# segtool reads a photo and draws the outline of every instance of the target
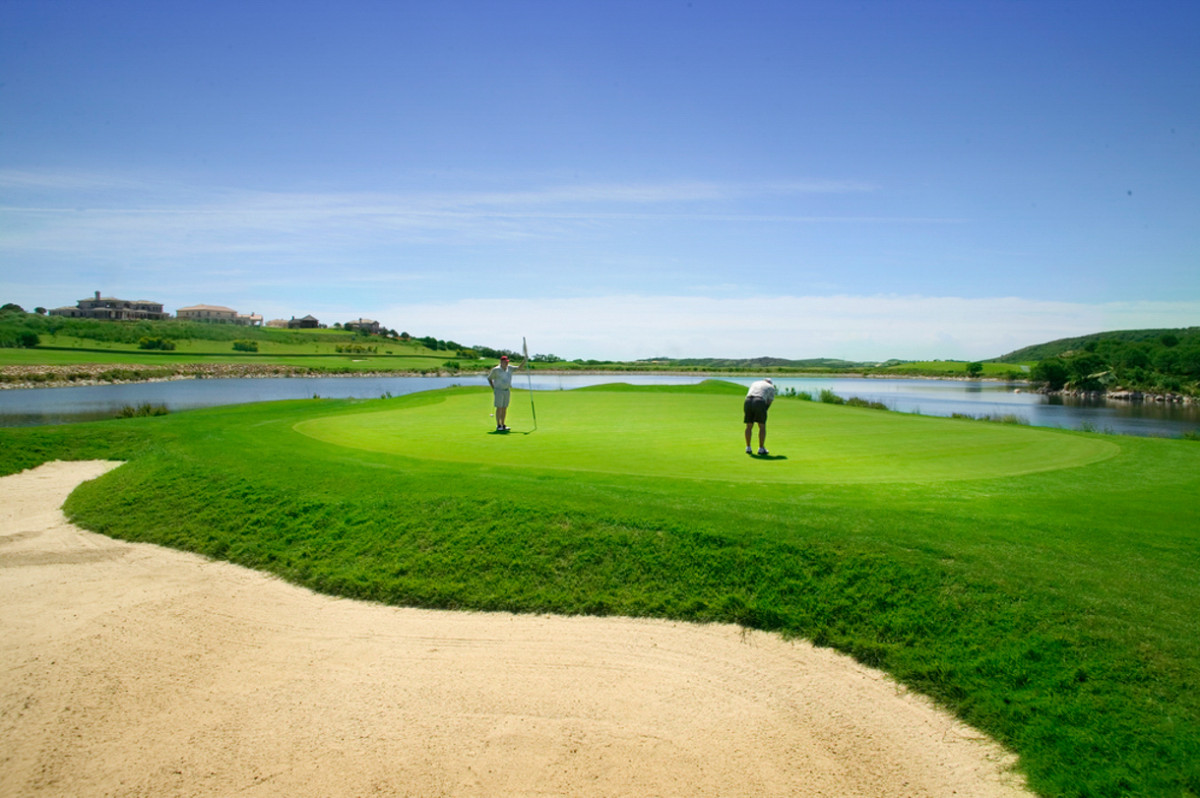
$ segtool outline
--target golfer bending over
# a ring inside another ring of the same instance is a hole
[[[506,415],[510,400],[510,392],[513,374],[526,366],[527,359],[518,367],[510,367],[508,356],[501,356],[499,365],[491,369],[488,376],[488,381],[492,388],[494,393],[495,416],[498,432],[508,432],[510,428],[506,426]]]
[[[758,423],[758,455],[768,455],[768,451],[765,447],[767,414],[769,408],[775,397],[775,388],[771,379],[768,378],[754,382],[751,386],[744,402],[744,411],[746,454],[752,454],[751,441],[753,424]]]

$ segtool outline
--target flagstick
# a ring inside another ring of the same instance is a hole
[[[523,337],[523,352],[526,363],[527,377],[528,381],[531,409],[534,425],[534,430],[537,430],[536,410],[534,404],[531,373],[528,363],[528,350],[525,337]]]

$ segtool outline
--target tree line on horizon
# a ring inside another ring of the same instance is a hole
[[[1119,389],[1166,393],[1200,394],[1200,327],[1175,329],[1113,331],[1042,343],[1020,349],[990,361],[994,363],[1033,363],[1029,376],[1032,381],[1050,390],[1109,391]],[[310,331],[274,330],[176,320],[119,322],[28,313],[15,303],[0,305],[0,348],[35,348],[45,335],[60,335],[98,341],[136,345],[144,339],[161,342],[162,348],[170,347],[172,340],[200,339],[236,341],[251,335],[295,337],[312,336]],[[738,368],[862,368],[866,364],[823,358],[799,361],[774,358],[756,358],[737,361],[717,358],[655,359],[638,362],[679,367]],[[391,338],[464,359],[511,357],[519,360],[523,355],[512,350],[476,344],[470,347],[439,338],[388,332]],[[534,354],[530,359],[536,363],[551,363],[563,360],[552,354]],[[614,361],[573,361],[582,365],[612,365]],[[891,360],[883,364],[869,364],[877,369],[905,362]]]

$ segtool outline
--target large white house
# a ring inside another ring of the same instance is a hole
[[[201,304],[184,308],[178,308],[176,315],[177,320],[186,321],[235,324],[246,326],[261,326],[263,322],[262,315],[255,314],[243,315],[228,307]]]
[[[163,304],[146,300],[125,300],[109,297],[102,297],[100,292],[96,291],[93,298],[78,300],[76,307],[66,306],[50,310],[48,315],[82,318],[131,321],[142,320],[161,320],[169,318],[169,314],[163,311]]]

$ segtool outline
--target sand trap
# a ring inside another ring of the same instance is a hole
[[[828,651],[737,628],[635,620],[437,612],[394,608],[323,597],[249,570],[158,547],[120,542],[70,526],[58,509],[76,484],[104,473],[113,463],[53,463],[0,481],[0,795],[209,796],[1013,796],[1028,795],[1008,769],[1013,759],[994,744],[877,673]]]

